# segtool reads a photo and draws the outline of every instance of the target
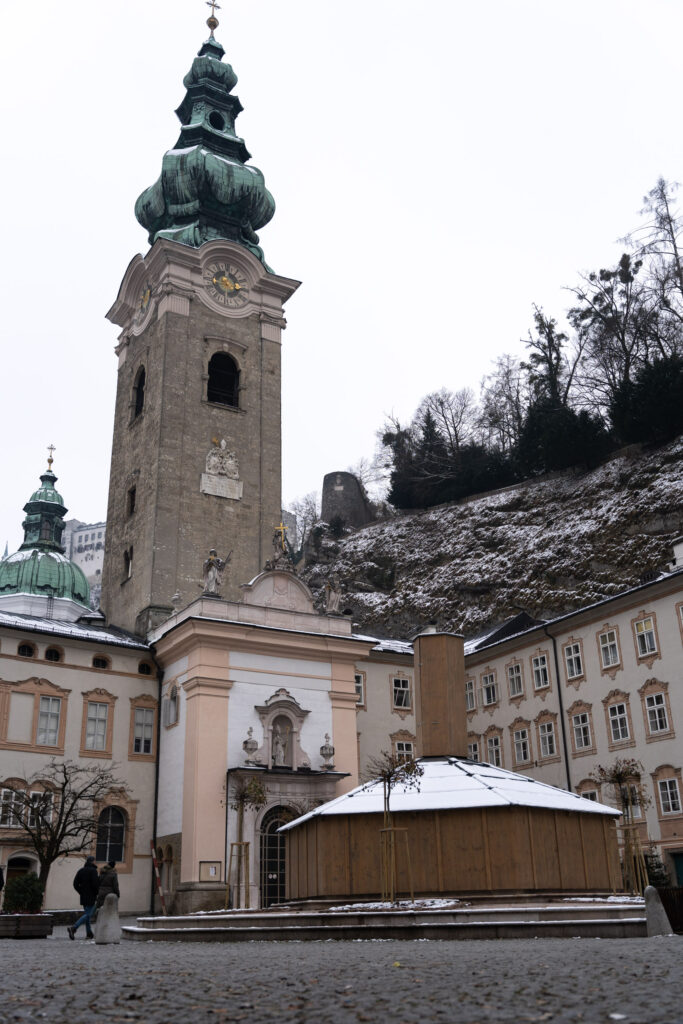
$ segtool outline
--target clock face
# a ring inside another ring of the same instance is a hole
[[[139,323],[144,319],[147,313],[152,295],[152,290],[150,285],[147,282],[139,294],[138,305],[135,314],[135,320]]]
[[[248,300],[248,282],[243,272],[233,265],[221,262],[208,265],[204,272],[204,283],[212,298],[228,308],[237,308],[243,306]]]

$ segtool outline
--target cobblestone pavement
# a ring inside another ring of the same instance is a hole
[[[620,940],[558,939],[477,941],[391,941],[250,943],[237,944],[131,943],[101,947],[80,938],[70,943],[63,928],[48,940],[0,940],[0,1023],[37,1020],[81,1024],[140,1021],[151,1024],[227,1024],[233,1021],[338,1024],[357,1021],[394,1024],[508,1022],[586,1022],[592,1024],[622,1020],[626,1024],[683,1024],[682,937]]]

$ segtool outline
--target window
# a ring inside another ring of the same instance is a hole
[[[467,680],[465,684],[466,706],[466,711],[471,711],[475,710],[475,701],[474,680]]]
[[[590,800],[598,803],[598,794],[597,790],[585,790],[579,795],[584,799]]]
[[[92,664],[94,668],[101,669],[109,669],[110,665],[109,659],[106,657],[97,655],[93,657]]]
[[[645,701],[647,714],[648,729],[651,734],[663,732],[668,732],[670,728],[668,718],[664,693],[656,693],[647,696]]]
[[[578,750],[589,749],[592,745],[590,722],[588,713],[585,712],[576,714],[572,718],[572,723],[575,748]]]
[[[479,745],[478,741],[473,741],[475,742],[468,743],[468,758],[473,761],[479,762]]]
[[[662,812],[664,814],[674,814],[681,813],[681,802],[677,779],[669,779],[658,780],[659,795]]]
[[[568,680],[574,679],[583,675],[583,669],[581,653],[581,646],[579,642],[573,642],[568,644],[563,649]]]
[[[519,764],[530,761],[530,753],[528,731],[525,727],[514,731],[513,737],[514,743],[515,763]]]
[[[609,705],[609,721],[611,737],[613,742],[618,742],[629,739],[628,719],[626,705],[623,703]]]
[[[511,698],[523,695],[523,690],[522,667],[520,663],[516,663],[508,666],[507,670],[508,678],[509,694]]]
[[[135,511],[136,507],[136,487],[134,486],[129,489],[127,493],[126,506],[127,515],[132,516]]]
[[[95,856],[97,861],[103,862],[112,861],[119,862],[124,860],[125,823],[125,813],[117,807],[107,807],[100,813],[98,821],[97,841]]]
[[[124,558],[124,581],[132,577],[133,567],[133,548],[131,547],[124,551],[123,560]]]
[[[0,827],[11,828],[16,828],[20,826],[16,815],[22,804],[21,796],[8,789],[3,789],[0,794]]]
[[[620,659],[616,633],[616,630],[611,629],[599,634],[599,643],[602,666],[604,668],[609,668],[620,664]]]
[[[147,662],[140,662],[138,666],[138,674],[150,676],[152,673],[152,666]]]
[[[133,418],[137,418],[143,411],[145,399],[145,395],[146,373],[144,367],[140,367],[137,372],[133,387]]]
[[[164,702],[164,710],[163,723],[167,728],[177,724],[179,719],[179,704],[178,689],[175,683],[170,690],[168,696]]]
[[[414,750],[413,743],[408,741],[396,741],[396,757],[399,762],[407,762],[413,760],[414,756]]]
[[[556,743],[554,727],[554,723],[549,721],[540,723],[539,728],[540,757],[545,758],[556,756]]]
[[[37,745],[52,746],[58,746],[61,705],[61,698],[40,696],[37,741]]]
[[[29,796],[30,802],[28,818],[28,823],[30,827],[36,827],[41,819],[47,825],[51,821],[53,809],[54,799],[53,794],[48,792],[31,791]]]
[[[357,705],[365,706],[365,678],[363,673],[356,673],[354,676],[354,684],[356,695],[356,701]]]
[[[89,701],[87,705],[87,712],[85,746],[86,750],[104,751],[107,746],[107,729],[109,705],[104,703]]]
[[[58,648],[52,647],[48,647],[45,652],[45,659],[52,662],[60,662],[62,659],[62,652]]]
[[[408,710],[411,708],[411,703],[410,682],[407,678],[395,677],[393,680],[393,704],[394,708]]]
[[[207,401],[237,408],[238,404],[240,374],[234,359],[226,353],[220,352],[213,355],[209,363],[208,374]]]
[[[18,656],[24,657],[31,658],[35,656],[35,647],[31,644],[23,643],[18,645]]]
[[[657,652],[657,646],[654,627],[654,622],[652,617],[648,616],[635,622],[634,626],[637,646],[638,656],[642,658]]]
[[[534,686],[535,691],[549,687],[549,675],[547,661],[547,657],[544,653],[532,658],[532,663]]]
[[[484,706],[488,706],[497,703],[498,699],[497,688],[494,672],[482,675],[482,702]]]
[[[499,736],[491,736],[487,738],[487,758],[489,763],[497,767],[502,767],[501,741]]]
[[[642,812],[640,790],[638,785],[632,783],[620,785],[620,792],[619,796],[624,822],[628,823],[638,819],[642,818]]]
[[[153,749],[153,737],[154,711],[150,708],[145,708],[137,707],[134,713],[134,734],[133,751],[137,754],[151,754]]]

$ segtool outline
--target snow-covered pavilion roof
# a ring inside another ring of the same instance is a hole
[[[391,791],[391,812],[399,812],[523,806],[591,814],[618,816],[621,812],[596,801],[588,800],[570,792],[553,787],[530,778],[489,764],[456,757],[418,759],[424,773],[419,780],[419,790],[397,782]],[[318,816],[341,815],[363,813],[383,813],[383,788],[380,780],[362,785],[283,826],[279,831],[286,831]]]

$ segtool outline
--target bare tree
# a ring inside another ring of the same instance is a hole
[[[455,392],[443,388],[425,396],[418,407],[415,416],[415,423],[422,423],[426,412],[430,412],[439,435],[443,439],[448,456],[457,456],[464,445],[473,440],[478,420],[478,411],[474,392],[469,388],[463,388]]]
[[[407,789],[415,789],[419,791],[421,779],[424,773],[424,769],[420,761],[415,759],[408,759],[387,751],[382,751],[379,755],[369,759],[364,775],[364,788],[368,788],[381,781],[383,789],[384,827],[391,828],[391,810],[390,806],[391,792],[399,783]]]
[[[301,498],[291,502],[287,510],[296,517],[297,531],[297,547],[289,539],[285,538],[290,557],[295,565],[301,561],[306,544],[311,532],[320,519],[320,500],[317,492],[310,492]]]
[[[517,448],[530,398],[527,377],[519,361],[508,354],[497,358],[494,371],[482,380],[481,407],[479,422],[479,433],[488,448],[495,448],[505,455],[511,455]]]
[[[39,879],[44,888],[52,865],[60,857],[90,849],[96,837],[98,824],[99,803],[111,790],[124,788],[124,783],[114,775],[115,767],[86,766],[72,761],[59,761],[52,759],[49,764],[36,772],[24,783],[18,784],[11,781],[3,782],[3,800],[0,812],[0,825],[19,829],[35,852],[40,866]]]
[[[664,312],[666,318],[673,320],[678,328],[683,327],[683,216],[678,212],[676,196],[679,184],[660,177],[655,186],[644,198],[644,206],[640,213],[647,219],[643,225],[624,240],[633,247],[638,258],[647,262],[647,278],[655,302]],[[681,344],[678,329],[675,333],[677,347]]]

